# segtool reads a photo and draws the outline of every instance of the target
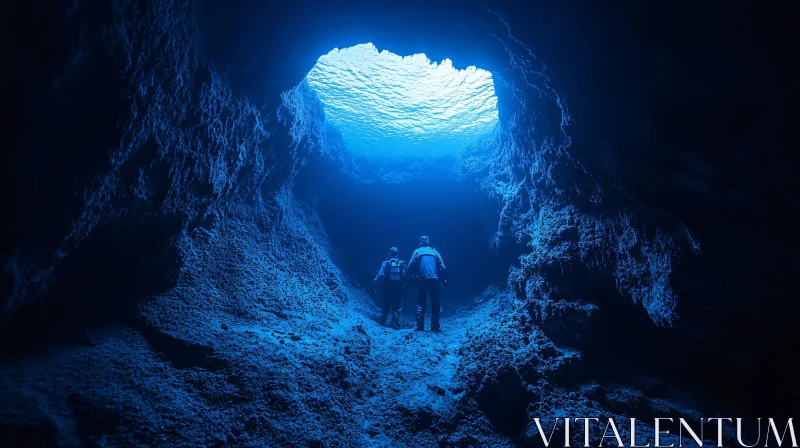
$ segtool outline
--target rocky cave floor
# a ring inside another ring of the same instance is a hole
[[[109,323],[89,329],[81,339],[65,340],[39,353],[2,361],[0,368],[0,401],[6,404],[0,423],[5,446],[119,446],[508,446],[532,444],[539,437],[529,417],[592,415],[604,417],[699,416],[688,398],[677,395],[656,381],[633,388],[579,380],[580,354],[558,348],[513,308],[514,297],[491,287],[472,309],[443,320],[443,334],[387,329],[376,324],[377,307],[363,289],[351,283],[329,259],[330,245],[315,214],[289,198],[274,206],[266,219],[226,219],[193,230],[180,241],[186,253],[178,286],[140,302],[135,323]]]

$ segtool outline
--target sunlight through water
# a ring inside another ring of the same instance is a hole
[[[307,76],[308,84],[317,94],[323,104],[327,120],[339,129],[347,147],[354,155],[385,158],[457,156],[461,150],[491,132],[498,121],[497,101],[492,74],[488,71],[471,66],[461,70],[454,68],[450,60],[446,59],[440,63],[432,62],[423,54],[402,57],[385,50],[380,52],[373,44],[367,43],[339,50],[335,49],[320,58]]]

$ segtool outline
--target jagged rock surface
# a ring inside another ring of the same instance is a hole
[[[332,446],[511,446],[536,440],[532,415],[650,416],[667,414],[696,415],[693,403],[664,384],[606,384],[593,378],[581,352],[599,309],[632,300],[656,325],[670,326],[676,319],[676,297],[668,279],[678,253],[694,253],[698,246],[678,220],[645,207],[616,187],[614,171],[604,170],[607,154],[569,138],[570,116],[564,103],[511,35],[507,36],[510,71],[501,74],[498,94],[506,104],[503,129],[447,169],[475,181],[503,204],[495,242],[497,249],[523,252],[503,288],[490,288],[471,309],[445,321],[445,334],[390,332],[374,324],[374,303],[335,266],[323,226],[312,209],[292,196],[292,181],[304,166],[323,158],[332,168],[368,181],[383,175],[356,172],[305,82],[286,92],[275,118],[233,92],[225,78],[195,53],[194,10],[183,2],[158,1],[140,11],[137,4],[118,0],[109,13],[108,27],[89,28],[90,41],[75,40],[76,46],[92,46],[91,55],[114,67],[126,112],[114,146],[102,149],[108,163],[83,176],[92,179],[80,200],[58,209],[68,222],[57,221],[42,244],[30,234],[6,262],[13,281],[3,319],[44,297],[58,272],[100,229],[111,235],[147,222],[175,222],[163,239],[176,260],[169,286],[137,298],[129,313],[88,329],[78,342],[67,340],[37,354],[11,358],[0,365],[1,429],[18,440],[61,445]],[[625,298],[575,288],[575,279],[591,277],[601,286],[629,296]],[[84,20],[79,7],[68,12],[77,24]],[[429,168],[411,167],[410,179]],[[71,65],[61,81],[69,85]]]

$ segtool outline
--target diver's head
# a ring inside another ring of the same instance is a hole
[[[398,249],[395,247],[391,247],[389,250],[389,252],[387,258],[393,258],[397,257],[398,253]]]
[[[429,237],[427,236],[421,236],[420,239],[420,247],[425,246],[429,246],[430,242]]]

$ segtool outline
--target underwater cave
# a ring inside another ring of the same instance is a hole
[[[677,4],[554,5],[541,2],[412,1],[394,5],[359,0],[287,2],[118,0],[107,2],[19,2],[2,19],[25,25],[5,46],[0,97],[12,150],[4,153],[7,217],[2,224],[3,306],[0,318],[0,446],[541,446],[552,435],[552,445],[600,446],[611,441],[606,424],[581,427],[577,419],[617,420],[616,441],[695,445],[675,422],[683,418],[709,446],[772,443],[768,418],[781,428],[792,423],[800,393],[792,362],[800,342],[791,285],[798,269],[797,196],[790,182],[788,112],[797,92],[786,51],[790,14],[735,4],[686,8]],[[422,331],[415,331],[418,289],[441,292],[441,331],[433,331],[433,291],[427,300]],[[388,288],[392,246],[402,262],[418,260]],[[745,419],[744,429],[710,422],[716,417]],[[673,419],[670,435],[658,434],[659,419]]]
[[[336,49],[321,57],[304,79],[313,95],[293,97],[321,103],[330,147],[339,148],[349,176],[330,175],[342,169],[326,164],[307,168],[297,179],[294,191],[312,201],[334,248],[333,254],[338,266],[358,283],[370,290],[377,269],[375,261],[383,261],[390,247],[398,246],[400,259],[407,261],[422,235],[429,235],[433,247],[446,254],[450,283],[442,292],[445,304],[450,311],[466,306],[490,285],[505,283],[508,263],[502,263],[490,244],[499,218],[498,201],[489,197],[473,179],[459,177],[458,157],[470,149],[474,151],[492,137],[498,124],[497,100],[491,73],[473,66],[458,70],[447,58],[440,64],[431,61],[423,54],[401,57],[386,50],[380,51],[372,44],[362,44],[340,50]],[[407,290],[404,308],[412,315],[416,298]]]

